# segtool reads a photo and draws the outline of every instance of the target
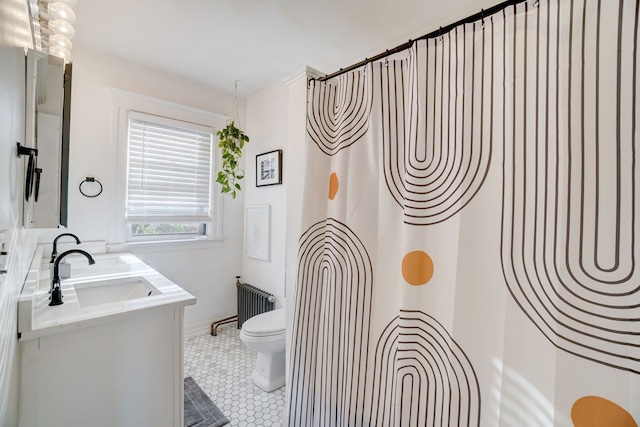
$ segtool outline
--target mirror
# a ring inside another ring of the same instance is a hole
[[[26,167],[23,223],[25,228],[54,228],[67,225],[69,122],[71,79],[71,64],[65,64],[63,59],[29,49],[26,61],[26,121],[25,146],[37,150],[37,157],[28,159],[33,167]]]

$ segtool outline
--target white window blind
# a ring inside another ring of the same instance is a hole
[[[202,126],[130,111],[128,127],[128,158],[126,212],[127,222],[188,222],[209,221],[211,217],[211,201],[212,151],[213,129]]]

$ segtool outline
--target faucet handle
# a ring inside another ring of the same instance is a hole
[[[56,286],[54,286],[54,288],[51,293],[51,302],[50,300],[49,306],[54,306],[63,304],[62,297],[62,293],[59,284]]]

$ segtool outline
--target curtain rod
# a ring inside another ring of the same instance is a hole
[[[508,0],[487,9],[483,9],[479,12],[462,19],[447,26],[438,29],[415,39],[411,39],[407,42],[374,56],[370,58],[366,58],[359,62],[330,74],[311,80],[325,81],[360,67],[369,63],[374,62],[396,53],[409,49],[415,41],[438,37],[447,33],[461,25],[478,21],[495,14],[510,6],[529,1],[531,0]],[[539,0],[534,0],[534,5],[538,4]]]

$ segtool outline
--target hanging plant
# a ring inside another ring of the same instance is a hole
[[[216,181],[222,186],[221,192],[230,194],[235,200],[237,191],[242,190],[239,181],[243,179],[244,173],[239,168],[239,161],[242,155],[244,144],[249,142],[249,137],[240,129],[235,126],[234,121],[231,121],[226,127],[216,133],[219,138],[219,144],[222,154],[222,168],[218,173]]]

